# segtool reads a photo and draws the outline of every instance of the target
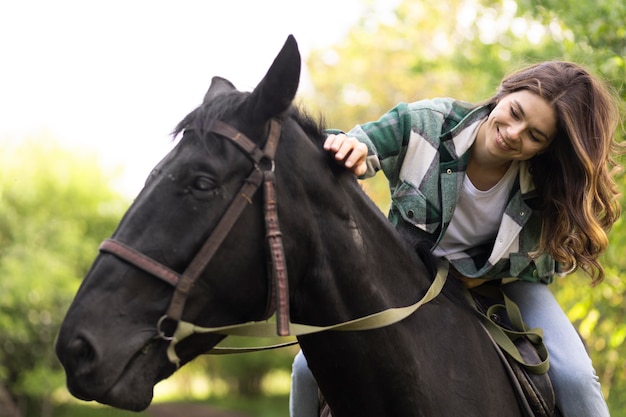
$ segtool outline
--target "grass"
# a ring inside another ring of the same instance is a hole
[[[70,403],[64,404],[55,407],[52,417],[132,417],[147,417],[150,415],[146,412],[142,412],[138,413],[134,412],[119,410],[111,407],[103,406],[98,406],[75,403]]]
[[[235,397],[216,397],[200,402],[194,402],[205,404],[218,409],[233,411],[240,411],[248,414],[252,417],[288,417],[288,395],[281,395],[279,396],[267,396],[255,398]],[[151,415],[146,411],[138,413],[120,410],[105,406],[93,405],[90,403],[73,403],[62,404],[55,407],[52,417],[147,417]]]
[[[277,395],[275,396],[266,396],[254,398],[236,397],[228,397],[216,398],[205,401],[204,403],[213,407],[225,410],[240,411],[248,414],[253,417],[289,417],[288,406],[288,395]]]

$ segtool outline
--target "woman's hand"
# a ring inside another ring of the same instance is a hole
[[[346,168],[358,176],[364,175],[367,169],[366,162],[368,151],[367,146],[353,137],[349,137],[344,134],[334,135],[336,134],[330,134],[324,143],[324,149],[335,155],[334,158]]]

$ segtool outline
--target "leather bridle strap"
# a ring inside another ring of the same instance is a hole
[[[124,260],[128,263],[173,286],[176,287],[181,277],[181,275],[151,258],[135,250],[122,242],[112,239],[106,239],[100,244],[99,251],[112,254]]]
[[[268,242],[270,257],[270,261],[272,272],[272,284],[275,295],[269,299],[275,301],[275,305],[268,308],[275,308],[276,312],[276,327],[278,336],[288,336],[290,333],[289,325],[290,321],[289,294],[286,263],[282,241],[282,234],[279,227],[274,177],[274,171],[269,171],[265,173],[264,190],[266,234]]]

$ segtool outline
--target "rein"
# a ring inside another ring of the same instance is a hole
[[[175,351],[175,344],[195,333],[217,333],[225,335],[264,337],[281,336],[297,336],[329,330],[353,331],[379,328],[398,322],[413,313],[422,305],[436,297],[444,286],[448,270],[447,262],[440,264],[435,279],[421,300],[412,305],[401,308],[393,308],[357,319],[329,326],[314,326],[292,323],[289,318],[289,297],[287,273],[282,237],[279,226],[275,187],[275,155],[281,133],[281,124],[273,118],[263,151],[246,136],[233,127],[221,121],[213,120],[205,131],[215,133],[228,139],[240,149],[254,163],[254,167],[231,202],[208,238],[182,274],[176,272],[166,266],[133,248],[113,238],[104,240],[99,248],[100,252],[111,254],[176,288],[166,312],[157,323],[158,337],[170,342],[167,352],[169,360],[178,367],[180,362]],[[264,211],[267,243],[269,248],[271,272],[272,277],[269,285],[267,306],[263,321],[258,321],[213,328],[200,327],[183,321],[182,314],[191,289],[213,257],[245,208],[252,203],[252,198],[262,183],[264,187]],[[260,348],[215,348],[209,353],[227,353],[262,350],[290,345],[296,342]],[[276,325],[266,321],[276,313]]]
[[[447,261],[440,261],[436,275],[423,297],[413,304],[404,307],[392,308],[351,320],[326,326],[315,326],[289,322],[289,331],[291,336],[300,336],[327,331],[352,331],[371,330],[388,326],[396,323],[406,318],[417,311],[420,307],[436,298],[441,291],[447,279],[449,265]],[[180,360],[174,349],[176,344],[187,337],[197,333],[216,333],[231,336],[260,337],[274,337],[273,324],[265,321],[257,321],[212,328],[198,326],[188,322],[180,321],[166,353],[171,363],[179,364]],[[215,354],[244,353],[285,347],[296,344],[298,342],[287,342],[270,346],[238,348],[216,347],[206,353]]]

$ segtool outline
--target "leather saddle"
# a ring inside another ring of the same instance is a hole
[[[502,360],[502,364],[509,375],[522,409],[526,412],[528,417],[563,417],[555,403],[555,397],[551,381],[547,372],[547,351],[543,345],[538,350],[538,341],[525,337],[517,337],[509,339],[516,350],[515,356],[509,353],[511,349],[503,349],[502,343],[498,343],[498,338],[490,328],[498,327],[503,330],[501,334],[516,333],[524,333],[527,329],[523,323],[519,323],[521,316],[517,319],[509,317],[509,309],[504,306],[512,300],[503,301],[504,295],[498,286],[484,285],[469,291],[477,311],[483,319],[483,326],[492,341]],[[546,364],[545,368],[538,371],[530,368],[527,364],[538,364],[545,360]],[[494,309],[494,305],[502,307]],[[486,321],[491,322],[485,326]]]

